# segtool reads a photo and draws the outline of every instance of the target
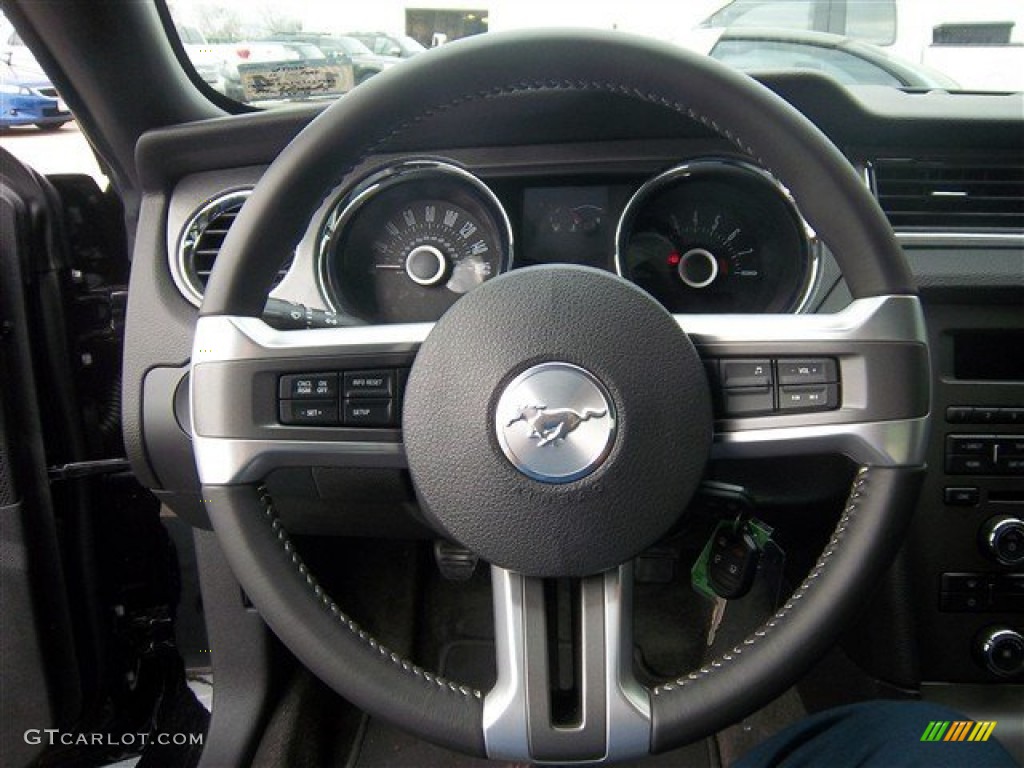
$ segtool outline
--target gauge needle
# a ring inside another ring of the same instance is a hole
[[[404,269],[404,265],[380,264],[375,264],[373,268],[380,270],[394,270],[399,271]]]

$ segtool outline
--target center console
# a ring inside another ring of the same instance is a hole
[[[912,598],[917,627],[921,680],[954,683],[1024,682],[1024,315],[1018,302],[975,304],[926,302],[933,370],[933,424],[928,459],[931,470],[924,487],[909,546],[914,577]]]

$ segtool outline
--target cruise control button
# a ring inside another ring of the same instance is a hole
[[[781,385],[791,385],[810,384],[833,383],[838,381],[837,369],[835,359],[805,359],[795,360],[779,359],[778,364],[778,380]]]
[[[279,395],[281,399],[332,399],[338,397],[338,375],[334,373],[313,373],[309,374],[293,374],[280,376]]]
[[[378,427],[391,426],[393,422],[393,410],[391,400],[346,400],[343,405],[343,421],[345,426],[356,427]]]
[[[720,364],[720,373],[722,385],[727,388],[746,387],[767,387],[772,383],[771,368],[771,362],[767,359],[746,360],[730,359],[721,359]]]
[[[343,374],[344,381],[343,394],[344,398],[388,398],[392,396],[394,389],[394,372],[389,370],[369,370],[367,371],[350,371]]]
[[[280,402],[280,420],[282,424],[295,425],[328,426],[338,426],[338,406],[336,401],[310,401],[294,400]]]
[[[836,408],[838,403],[838,390],[836,384],[821,384],[817,385],[797,386],[784,386],[779,388],[779,408],[783,411],[801,411],[820,410]]]

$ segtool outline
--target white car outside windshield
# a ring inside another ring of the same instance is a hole
[[[533,0],[442,0],[427,7],[417,0],[370,0],[340,4],[323,0],[304,0],[278,5],[247,0],[170,0],[169,7],[178,28],[197,29],[211,45],[227,49],[239,42],[272,41],[299,34],[341,38],[352,34],[352,30],[374,30],[377,36],[408,37],[427,48],[477,34],[538,27],[584,27],[617,30],[650,36],[755,72],[759,62],[770,61],[772,69],[816,70],[852,85],[887,83],[900,88],[932,90],[1024,91],[1024,4],[1018,0],[877,0],[682,0],[674,4],[657,0],[565,0],[556,3]],[[736,44],[714,50],[719,41],[751,27],[776,33],[758,52],[756,42],[745,41],[745,56],[726,55]],[[845,47],[860,59],[838,72],[835,49]],[[887,71],[886,61],[892,61],[897,75]],[[265,99],[260,106],[272,106],[274,99]],[[831,35],[835,43],[820,44]],[[295,100],[292,93],[280,101]]]

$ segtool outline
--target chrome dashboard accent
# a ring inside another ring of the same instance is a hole
[[[987,246],[1007,246],[1017,248],[1024,248],[1024,232],[962,232],[953,230],[947,231],[913,231],[897,229],[895,233],[896,238],[900,243],[917,244],[923,244],[934,243],[938,244],[961,243],[967,242]]]
[[[808,260],[804,284],[800,288],[793,312],[799,314],[807,312],[821,273],[820,243],[815,231],[802,214],[790,190],[778,179],[763,168],[738,158],[712,156],[690,160],[669,169],[646,181],[629,199],[622,212],[616,225],[614,262],[616,273],[624,278],[622,259],[627,230],[640,207],[653,192],[677,180],[718,168],[740,169],[762,179],[775,189],[800,224],[805,241]]]
[[[979,231],[913,229],[894,228],[895,238],[902,244],[931,244],[944,245],[968,243],[990,246],[1002,246],[1024,248],[1024,231],[985,232]],[[875,164],[871,161],[866,161],[862,167],[862,174],[866,185],[877,200],[878,196],[878,189]]]
[[[211,222],[223,213],[236,205],[240,207],[253,191],[247,187],[220,192],[210,199],[190,216],[179,236],[176,251],[168,253],[168,265],[173,282],[184,298],[197,308],[201,305],[203,296],[202,286],[196,283],[198,276],[194,274],[195,247]]]
[[[396,162],[377,169],[367,177],[354,183],[348,190],[339,194],[319,229],[315,248],[316,268],[315,273],[318,290],[324,302],[334,312],[345,311],[339,305],[335,292],[330,285],[328,255],[331,245],[361,208],[382,191],[395,185],[426,176],[439,174],[453,177],[471,186],[487,203],[502,229],[501,235],[507,240],[507,252],[504,271],[511,269],[515,250],[512,226],[506,210],[494,192],[473,173],[450,162],[427,159],[416,159]]]

